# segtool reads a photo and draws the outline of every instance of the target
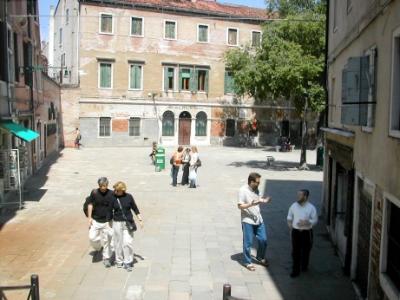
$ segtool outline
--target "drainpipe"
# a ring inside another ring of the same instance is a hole
[[[329,37],[330,7],[330,0],[326,0],[326,6],[327,4],[326,11],[325,37],[325,69],[324,67],[325,91],[326,102],[325,105],[325,115],[324,126],[328,128],[329,107],[329,98],[328,100],[329,95],[328,88],[329,84],[328,77],[328,66],[329,46]]]

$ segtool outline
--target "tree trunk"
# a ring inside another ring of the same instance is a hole
[[[306,155],[307,147],[307,123],[306,116],[308,104],[307,97],[305,100],[303,112],[302,117],[302,132],[301,149],[301,153],[299,169],[302,170],[309,170],[309,168],[307,165]]]

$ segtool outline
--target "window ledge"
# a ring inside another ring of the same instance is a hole
[[[130,37],[139,38],[144,38],[144,37],[143,33],[142,35],[137,35],[131,34]]]
[[[136,89],[128,88],[128,91],[138,92],[139,91],[143,91],[143,89],[142,88],[138,89]]]
[[[178,39],[176,38],[165,38],[164,36],[164,40],[171,41],[175,41]]]
[[[373,133],[373,127],[366,126],[362,126],[361,128],[362,132],[369,133]]]
[[[389,276],[386,275],[386,273],[380,273],[379,278],[381,286],[384,292],[388,297],[390,299],[398,299],[400,295],[400,291],[396,288],[389,277]]]
[[[113,137],[111,136],[98,136],[98,138],[103,139],[109,139]]]
[[[211,42],[207,41],[197,41],[197,43],[204,44],[208,44]]]
[[[114,89],[111,87],[112,88],[98,87],[98,88],[99,90],[103,90],[108,91]]]
[[[227,46],[232,47],[239,47],[239,44],[234,45],[230,44],[227,44]]]
[[[389,132],[389,136],[395,138],[400,138],[400,130],[390,130]]]
[[[114,33],[100,32],[97,34],[104,35],[114,35]]]

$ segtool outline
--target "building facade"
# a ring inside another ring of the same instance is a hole
[[[133,146],[150,145],[153,140],[165,145],[190,144],[201,145],[237,143],[238,137],[246,131],[246,127],[252,119],[267,116],[269,118],[258,122],[270,131],[270,136],[261,136],[266,141],[281,136],[283,116],[293,116],[293,110],[288,106],[277,107],[255,106],[252,99],[239,99],[234,96],[232,76],[225,66],[224,56],[227,50],[248,45],[255,48],[260,45],[262,37],[262,25],[269,17],[265,10],[241,6],[222,5],[214,1],[155,1],[128,0],[112,4],[99,1],[59,1],[54,13],[54,32],[49,35],[54,37],[54,61],[49,65],[61,66],[67,76],[59,79],[65,87],[62,103],[70,108],[64,110],[65,139],[67,147],[73,144],[75,127],[80,127],[83,144],[87,146]]]
[[[400,291],[400,262],[398,258],[400,251],[400,185],[398,179],[400,175],[400,91],[399,87],[400,69],[400,1],[348,0],[346,1],[330,1],[328,76],[329,100],[328,127],[324,128],[326,152],[325,158],[323,207],[328,229],[346,270],[353,280],[356,288],[362,298],[375,299],[399,299]]]

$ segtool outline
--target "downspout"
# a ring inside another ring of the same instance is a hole
[[[325,35],[325,66],[324,70],[325,90],[325,115],[324,126],[328,128],[329,108],[329,95],[328,88],[329,84],[328,79],[328,66],[329,46],[329,32],[330,12],[330,0],[326,0],[327,2],[326,14]]]

